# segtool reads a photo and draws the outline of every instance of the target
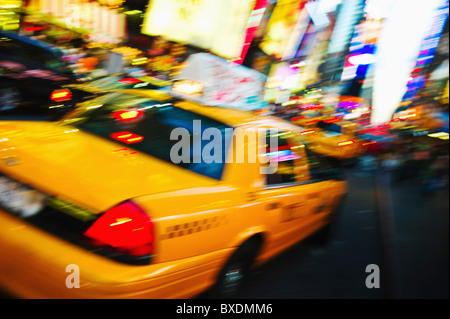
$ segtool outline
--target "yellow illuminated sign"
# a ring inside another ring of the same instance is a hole
[[[197,95],[201,94],[203,89],[203,85],[201,83],[193,81],[185,80],[182,80],[174,82],[172,89],[173,91],[181,94],[190,95]]]
[[[428,134],[429,138],[430,137],[438,138],[444,140],[448,140],[449,138],[449,133],[443,132],[438,132],[440,133],[436,133]]]
[[[276,5],[270,18],[264,38],[260,48],[269,55],[274,55],[279,58],[281,58],[287,47],[301,14],[300,4],[306,1],[292,0],[279,0]]]

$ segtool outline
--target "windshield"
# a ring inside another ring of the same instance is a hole
[[[221,179],[230,137],[224,133],[228,126],[220,122],[187,110],[174,106],[173,101],[158,101],[143,97],[119,93],[113,93],[94,100],[83,113],[77,114],[75,119],[66,118],[65,122],[81,130],[134,149],[172,164],[215,179]],[[204,150],[204,146],[211,141],[203,139],[203,132],[209,128],[215,128],[222,134],[221,154],[214,154],[215,151],[220,152],[215,148],[207,148],[210,152],[206,154],[202,153],[200,159],[194,157],[197,153],[193,151],[194,139],[201,142],[201,150]],[[176,128],[182,128],[189,132],[188,148],[180,151],[186,151],[188,160],[184,160],[179,163],[174,163],[171,159],[171,150],[181,139],[180,135],[175,139],[171,140],[171,133]],[[194,120],[200,120],[201,127],[194,126]],[[211,159],[221,158],[217,162]]]
[[[109,77],[107,77],[97,80],[95,80],[89,83],[89,85],[94,86],[101,89],[107,90],[120,89],[124,89],[129,87],[130,85],[126,83],[120,81],[118,81],[124,77],[116,76]]]
[[[126,75],[118,75],[116,76],[109,76],[95,80],[86,83],[88,86],[103,90],[104,91],[110,91],[122,89],[142,88],[149,89],[160,89],[164,86],[162,85],[153,84],[147,81],[142,80],[131,77],[127,77]]]

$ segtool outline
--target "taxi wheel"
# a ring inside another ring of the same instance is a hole
[[[228,261],[222,270],[215,285],[210,293],[210,297],[213,298],[225,299],[234,297],[241,289],[255,258],[260,246],[261,240],[257,237],[253,237],[248,240],[238,248]]]

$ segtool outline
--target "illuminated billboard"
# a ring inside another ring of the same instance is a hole
[[[417,2],[406,0],[397,0],[392,7],[387,20],[384,24],[378,43],[378,48],[375,57],[378,61],[374,66],[374,75],[372,99],[373,110],[371,120],[371,124],[379,124],[390,120],[394,112],[400,103],[407,89],[407,85],[413,71],[424,40],[428,29],[433,24],[433,20],[436,16],[436,11],[441,7],[445,0],[432,0],[421,2]]]
[[[244,40],[245,33],[249,18],[255,5],[255,0],[152,0],[146,13],[141,33],[153,36],[162,36],[167,39],[173,41],[190,44],[201,48],[208,49],[217,54],[227,58],[235,58],[240,56]]]
[[[263,51],[269,55],[273,55],[278,58],[282,58],[287,47],[289,46],[293,33],[295,33],[296,27],[300,20],[302,23],[304,19],[300,19],[303,7],[306,1],[298,0],[279,0],[277,3],[271,16],[267,27],[267,31],[260,46]],[[294,38],[299,38],[300,34]]]

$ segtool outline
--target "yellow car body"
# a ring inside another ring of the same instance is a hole
[[[303,128],[301,134],[307,142],[311,144],[315,152],[341,160],[354,159],[362,155],[364,151],[363,141],[359,140],[356,135],[358,128],[358,124],[346,121],[338,121],[336,122],[332,119],[328,119],[329,123],[339,127],[340,132],[334,132],[320,127],[322,123],[327,122],[327,120],[319,121],[317,126],[313,128],[309,127]]]
[[[140,265],[123,263],[100,255],[56,234],[35,222],[44,213],[39,212],[31,217],[19,217],[6,208],[0,209],[0,286],[14,296],[25,298],[187,298],[195,296],[213,286],[224,267],[239,247],[252,238],[259,238],[260,244],[253,265],[259,265],[328,224],[336,207],[346,192],[346,182],[338,179],[315,179],[310,172],[304,146],[301,142],[299,128],[279,119],[258,117],[246,112],[202,105],[185,101],[172,102],[178,108],[219,120],[235,128],[275,128],[284,132],[294,157],[291,169],[283,172],[280,164],[280,174],[294,174],[291,183],[268,185],[266,176],[260,173],[260,163],[226,163],[222,177],[218,180],[181,168],[133,149],[133,145],[123,145],[91,134],[67,124],[68,120],[61,123],[13,121],[0,121],[0,182],[9,179],[47,196],[46,206],[52,203],[52,215],[79,223],[92,220],[97,221],[105,212],[130,199],[151,217],[154,235],[152,244],[154,249],[149,263]],[[164,94],[141,90],[126,93],[136,96],[145,96],[162,102],[170,100]],[[79,287],[73,287],[66,285],[74,264],[79,270]],[[93,105],[84,103],[76,112],[80,114]],[[126,222],[118,218],[116,224]]]
[[[412,126],[416,126],[420,128],[432,131],[441,128],[445,123],[441,120],[433,116],[432,112],[423,105],[417,105],[413,106],[394,114],[391,124],[394,129],[401,129],[405,127]]]
[[[291,118],[290,121],[294,124],[303,127],[308,128],[312,128],[316,127],[319,122],[325,120],[334,119],[335,108],[330,106],[324,106],[321,104],[317,104],[315,103],[313,104],[300,107],[299,106],[300,110],[297,115]]]

